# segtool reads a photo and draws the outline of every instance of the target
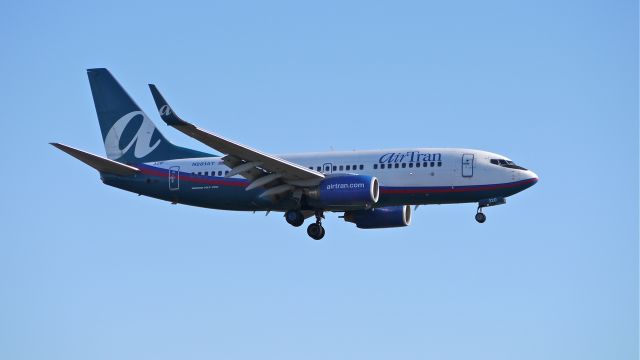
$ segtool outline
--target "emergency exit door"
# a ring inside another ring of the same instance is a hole
[[[179,190],[179,171],[180,167],[179,166],[169,167],[169,178],[168,176],[169,184],[169,189],[170,191],[174,191]]]
[[[463,154],[462,161],[462,176],[465,177],[471,177],[473,176],[474,156],[473,154]]]

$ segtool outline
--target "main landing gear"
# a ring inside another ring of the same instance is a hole
[[[324,237],[325,233],[325,230],[322,225],[321,222],[324,217],[323,212],[320,210],[316,210],[315,214],[316,218],[316,222],[309,225],[307,229],[307,233],[312,239],[316,240],[320,240]]]
[[[290,210],[285,213],[285,218],[287,222],[291,225],[295,227],[299,227],[303,224],[305,219],[301,211],[297,210]]]
[[[307,233],[311,238],[315,240],[319,240],[323,238],[325,234],[325,230],[321,223],[324,216],[322,210],[316,210],[315,213],[316,221],[308,226]],[[286,221],[291,225],[295,227],[300,227],[304,222],[305,218],[303,214],[300,210],[288,210],[284,216]]]
[[[478,207],[478,208],[477,212],[475,216],[475,220],[479,223],[484,223],[486,220],[486,216],[483,212],[482,214],[482,207]]]

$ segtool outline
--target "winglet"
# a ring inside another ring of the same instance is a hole
[[[193,125],[181,119],[172,109],[157,88],[154,84],[149,84],[149,87],[158,110],[162,120],[170,126],[191,126]]]
[[[111,173],[122,176],[126,176],[134,174],[140,171],[138,168],[128,165],[96,155],[62,144],[58,143],[50,143],[51,145],[74,157],[97,170],[101,172]]]

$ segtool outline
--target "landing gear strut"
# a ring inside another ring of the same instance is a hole
[[[316,222],[309,225],[307,229],[307,233],[311,238],[315,240],[319,240],[323,238],[325,234],[325,230],[322,225],[321,222],[324,217],[323,212],[320,210],[316,210],[315,214],[316,218]]]
[[[492,198],[480,200],[478,203],[478,207],[477,212],[475,216],[475,220],[479,223],[484,223],[486,220],[486,216],[487,215],[483,214],[482,209],[485,207],[495,206],[505,204],[506,202],[505,198],[498,197],[496,198]]]

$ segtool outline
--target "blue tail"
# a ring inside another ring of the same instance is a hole
[[[110,159],[125,163],[138,163],[176,159],[209,157],[213,155],[177,146],[168,141],[160,132],[149,118],[127,93],[106,68],[87,69],[92,93],[105,147],[107,156]]]

